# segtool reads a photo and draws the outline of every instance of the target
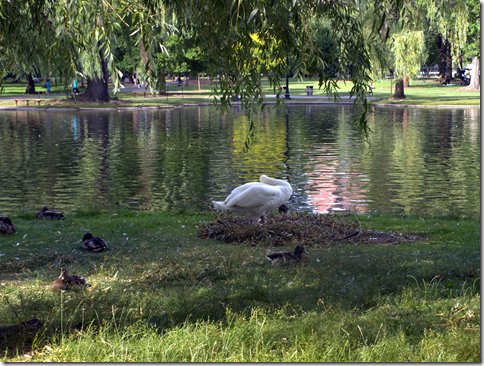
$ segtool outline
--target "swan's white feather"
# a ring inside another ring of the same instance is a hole
[[[283,180],[273,179],[269,178],[265,175],[261,175],[260,182],[250,182],[234,189],[224,202],[217,201],[213,201],[216,208],[224,210],[229,210],[239,215],[242,215],[250,219],[256,219],[268,215],[288,200],[292,194],[292,189],[289,183]]]

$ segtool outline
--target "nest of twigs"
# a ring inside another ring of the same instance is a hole
[[[224,213],[212,222],[203,223],[198,230],[199,237],[205,237],[211,239],[215,239],[231,243],[248,243],[256,245],[273,246],[292,246],[301,245],[305,247],[326,247],[348,243],[355,244],[379,244],[394,245],[403,242],[415,242],[425,240],[421,237],[408,235],[400,233],[386,233],[363,229],[357,217],[342,216],[330,214],[286,214],[268,217],[266,223],[262,224],[251,222],[241,216],[235,216],[229,213]]]

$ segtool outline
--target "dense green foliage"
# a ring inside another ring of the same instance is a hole
[[[423,62],[425,53],[425,42],[422,30],[418,32],[405,30],[394,37],[392,50],[395,55],[395,71],[396,81],[401,80],[404,76],[411,77],[417,76]]]
[[[93,211],[77,213],[62,221],[41,221],[26,213],[12,217],[19,234],[0,238],[0,304],[2,325],[10,325],[36,317],[64,329],[62,333],[37,337],[31,350],[25,347],[18,355],[4,354],[1,360],[60,361],[118,362],[129,361],[333,361],[414,361],[478,361],[480,357],[480,276],[479,221],[474,219],[395,216],[358,216],[363,226],[378,230],[416,233],[429,237],[425,242],[392,246],[358,246],[346,244],[329,248],[309,248],[309,263],[298,266],[272,265],[263,257],[267,248],[247,243],[236,245],[196,237],[196,228],[200,222],[213,219],[210,213],[150,213],[125,211],[109,214]],[[50,292],[50,285],[58,275],[60,266],[66,266],[72,274],[85,276],[90,284],[90,291]],[[96,254],[80,250],[80,238],[87,229],[106,239],[111,248],[106,252]],[[83,320],[91,325],[79,333],[68,331],[69,326]]]

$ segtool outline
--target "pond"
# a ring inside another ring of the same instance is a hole
[[[116,111],[4,111],[0,113],[0,213],[36,212],[44,206],[69,213],[77,210],[126,208],[153,211],[187,209],[210,210],[211,200],[223,200],[232,189],[244,183],[257,180],[261,174],[289,180],[294,192],[288,205],[292,211],[336,212],[373,212],[436,215],[448,214],[473,215],[480,213],[480,109],[397,108],[373,107],[368,119],[372,130],[370,150],[351,123],[352,106],[290,105],[287,113],[281,108],[264,110],[259,117],[256,134],[257,141],[248,153],[243,151],[248,121],[246,114],[236,106],[224,113],[210,107],[194,107]]]

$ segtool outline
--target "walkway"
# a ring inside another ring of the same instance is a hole
[[[291,95],[290,100],[296,103],[321,104],[329,104],[352,105],[353,101],[351,97],[347,96],[340,96],[340,102],[335,102],[332,97],[322,96]],[[396,104],[392,104],[374,103],[373,106],[424,108],[480,108],[480,105],[418,105]],[[139,88],[130,83],[125,85],[124,87],[118,91],[118,94],[130,93],[138,91],[147,91],[146,85]],[[44,92],[38,96],[32,95],[8,96],[0,96],[0,100],[5,99],[38,99],[46,96]],[[31,110],[35,109],[40,110],[46,110],[46,108],[39,108],[23,106],[19,107],[0,107],[0,110],[8,109],[9,110]],[[173,106],[164,106],[158,107],[154,106],[148,107],[120,107],[117,109],[135,109],[144,108],[148,109],[159,108],[170,108]],[[272,104],[277,102],[269,99],[276,99],[276,94],[269,94],[264,97],[268,98],[267,103]],[[66,98],[67,93],[61,94],[50,94],[47,96],[51,97]],[[212,105],[212,103],[204,104],[191,104],[187,103],[186,105],[177,106],[177,107],[203,105]],[[184,94],[196,94],[196,91],[183,91]],[[200,95],[196,97],[209,99],[213,97],[209,96],[204,96]],[[85,110],[94,108],[73,108],[73,110]],[[175,82],[167,82],[167,85],[176,85],[179,83]],[[378,98],[371,97],[367,97],[368,100],[373,100]],[[284,95],[280,95],[280,99],[284,100]],[[184,89],[177,89],[177,95],[178,93]],[[234,106],[241,102],[233,102]],[[114,88],[109,91],[113,92]]]

